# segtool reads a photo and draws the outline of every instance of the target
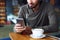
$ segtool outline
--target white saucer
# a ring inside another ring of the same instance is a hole
[[[43,38],[47,35],[44,35],[44,34],[40,37],[33,36],[31,33],[30,37],[35,38]]]

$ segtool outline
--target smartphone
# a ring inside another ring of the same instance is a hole
[[[24,19],[22,18],[18,18],[17,21],[17,23],[21,24],[21,26],[25,26]]]

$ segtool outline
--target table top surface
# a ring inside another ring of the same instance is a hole
[[[9,35],[11,39],[12,40],[57,40],[59,39],[54,37],[48,36],[47,36],[43,38],[33,38],[28,35],[23,35],[12,32],[10,33],[9,34]]]

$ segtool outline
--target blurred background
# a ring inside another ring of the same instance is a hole
[[[9,37],[9,33],[14,31],[13,30],[14,25],[16,22],[17,17],[20,5],[21,6],[27,4],[27,1],[25,0],[0,0],[0,38],[4,38]],[[60,18],[60,0],[44,0],[42,1],[48,2],[55,7],[54,8],[54,9],[57,14],[59,23],[59,27],[60,26],[60,20],[59,22]],[[60,33],[58,34],[59,33],[54,33],[54,35],[58,35],[60,34]],[[59,37],[60,36],[58,36],[58,37]],[[60,29],[60,28],[59,28],[59,29]]]

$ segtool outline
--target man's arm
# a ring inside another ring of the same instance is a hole
[[[58,22],[56,14],[53,8],[51,8],[53,7],[49,8],[47,14],[48,12],[49,24],[50,25],[44,26],[39,27],[41,26],[38,26],[38,28],[40,28],[44,29],[45,32],[54,32],[58,31]]]
[[[20,33],[26,29],[22,26],[20,26],[22,25],[17,22],[14,27],[13,30],[14,32],[19,33]],[[23,18],[23,10],[21,6],[18,13],[18,18]]]
[[[40,28],[44,29],[45,32],[54,32],[58,31],[58,24],[57,19],[55,13],[53,13],[53,11],[49,13],[52,13],[48,16],[49,20],[49,25],[45,26],[38,26],[38,28]]]
[[[23,7],[20,7],[19,10],[18,14],[18,18],[23,18],[23,12],[24,14],[23,9]]]
[[[49,21],[49,25],[42,28],[45,29],[46,32],[53,32],[58,31],[58,21],[55,13],[54,10],[50,10],[48,14]]]

